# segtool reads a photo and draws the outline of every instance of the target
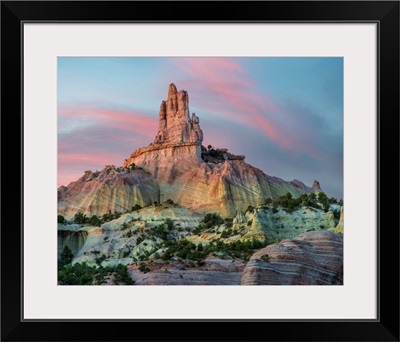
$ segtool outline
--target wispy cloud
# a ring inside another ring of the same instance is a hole
[[[233,153],[246,155],[246,160],[270,174],[287,179],[299,178],[308,184],[314,179],[319,179],[324,189],[340,194],[342,190],[343,148],[341,95],[343,90],[342,79],[334,76],[340,74],[342,66],[324,59],[312,59],[303,63],[303,59],[284,60],[264,58],[254,59],[229,57],[203,58],[175,58],[118,59],[106,58],[92,61],[82,58],[58,66],[64,72],[59,74],[58,142],[59,160],[58,164],[59,184],[67,184],[82,175],[84,170],[102,169],[107,164],[119,165],[137,148],[148,145],[157,133],[158,111],[160,102],[167,97],[168,84],[173,81],[179,89],[187,90],[190,97],[190,108],[199,115],[202,128],[205,134],[205,144],[228,148]],[[91,76],[78,81],[76,76],[86,72],[89,67]],[[331,103],[327,100],[331,94]]]
[[[99,108],[88,106],[62,106],[58,109],[59,127],[62,133],[62,126],[63,122],[68,121],[70,125],[73,122],[81,122],[86,124],[89,122],[93,125],[100,125],[115,129],[132,132],[133,134],[138,133],[151,137],[156,134],[155,132],[157,125],[157,116],[152,117],[147,114],[149,113],[142,113],[135,111]],[[79,127],[77,124],[75,128]]]
[[[307,127],[303,127],[297,118],[295,113],[288,113],[286,108],[259,89],[243,67],[233,58],[216,58],[170,58],[170,63],[180,70],[186,84],[192,94],[191,103],[197,107],[204,108],[224,120],[229,120],[252,128],[263,133],[272,143],[277,144],[280,148],[308,154],[317,157],[318,152],[314,146],[313,137]],[[280,120],[283,116],[287,120],[296,122],[295,128],[287,122],[283,124]]]
[[[114,110],[84,106],[61,106],[58,112],[58,172],[59,186],[76,179],[77,174],[81,175],[84,170],[93,169],[100,169],[107,164],[121,165],[133,150],[151,141],[155,137],[157,126],[157,116],[145,116],[148,114],[126,110]]]

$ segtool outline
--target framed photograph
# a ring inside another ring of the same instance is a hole
[[[1,289],[2,307],[1,338],[5,341],[241,340],[310,341],[399,341],[399,332],[399,48],[399,5],[398,1],[230,2],[36,2],[2,1],[2,178]],[[224,328],[213,329],[216,322]]]

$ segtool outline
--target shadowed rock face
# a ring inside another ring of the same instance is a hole
[[[308,232],[300,235],[294,239],[290,240],[284,240],[278,243],[266,247],[255,253],[247,264],[242,276],[241,285],[343,285],[343,235],[320,230],[322,231]]]
[[[317,180],[314,180],[312,187],[314,190],[318,191],[322,191],[319,183]]]
[[[77,254],[84,244],[86,240],[88,234],[85,230],[76,231],[65,229],[58,229],[58,256],[59,258],[65,246],[69,247],[73,255],[76,256]]]

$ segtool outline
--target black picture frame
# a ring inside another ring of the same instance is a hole
[[[118,341],[132,340],[153,341],[371,341],[399,341],[399,5],[399,1],[320,1],[194,2],[85,1],[2,1],[1,6],[1,144],[1,340],[6,341]],[[50,320],[24,321],[22,309],[22,262],[23,182],[22,143],[23,121],[21,48],[23,38],[21,33],[24,22],[58,22],[62,21],[81,22],[197,22],[286,22],[347,22],[351,23],[376,22],[379,30],[378,45],[378,199],[378,249],[379,253],[378,296],[378,320],[318,320],[155,320],[120,321],[112,320],[72,320],[68,321]]]

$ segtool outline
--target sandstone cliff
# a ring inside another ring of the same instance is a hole
[[[343,285],[343,235],[321,230],[320,231],[308,232],[300,235],[294,239],[290,240],[284,240],[278,243],[266,247],[256,252],[251,258],[243,272],[241,284],[246,285]]]
[[[114,166],[107,166],[101,171],[94,172],[90,171],[86,171],[84,175],[76,181],[71,183],[66,187],[60,187],[58,190],[58,213],[64,215],[66,219],[71,219],[79,210],[89,216],[94,215],[100,215],[110,212],[124,212],[130,209],[136,204],[143,206],[151,204],[155,201],[159,201],[160,196],[159,187],[153,178],[148,172],[138,169],[133,170],[126,168],[118,168]]]
[[[294,198],[304,193],[322,191],[316,180],[311,188],[298,180],[288,181],[267,175],[263,171],[252,166],[244,161],[245,156],[235,155],[229,152],[227,148],[207,149],[202,146],[203,132],[200,127],[200,118],[193,113],[189,116],[189,94],[183,90],[178,91],[173,83],[169,85],[167,100],[161,102],[159,117],[159,128],[153,143],[134,151],[121,167],[108,166],[100,172],[87,171],[80,179],[58,189],[58,212],[68,219],[72,218],[76,212],[81,211],[87,215],[100,215],[110,212],[124,212],[136,204],[143,206],[156,202],[164,202],[169,199],[191,210],[203,213],[216,212],[226,217],[234,217],[238,211],[244,211],[249,205],[257,206],[269,198],[276,198],[289,192]]]
[[[268,198],[275,198],[289,192],[295,197],[307,192],[320,191],[318,182],[314,183],[314,188],[308,187],[298,180],[288,182],[276,177],[268,176],[262,171],[244,162],[245,156],[238,156],[228,152],[226,148],[209,151],[200,145],[203,139],[203,133],[200,128],[199,119],[196,115],[189,116],[189,100],[187,92],[182,90],[177,92],[175,85],[170,84],[168,94],[168,99],[161,104],[159,119],[159,131],[153,143],[148,146],[134,151],[123,166],[128,167],[133,164],[141,167],[152,174],[160,188],[160,201],[170,199],[179,204],[192,210],[202,212],[217,212],[225,216],[234,216],[237,211],[243,211],[250,205],[258,205]]]

